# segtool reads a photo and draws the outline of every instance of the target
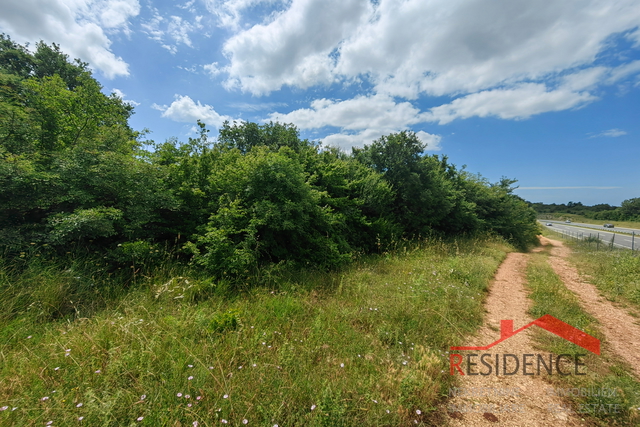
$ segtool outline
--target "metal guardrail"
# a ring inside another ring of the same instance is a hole
[[[591,245],[592,243],[596,245],[596,250],[600,250],[600,247],[611,249],[618,247],[624,249],[630,249],[632,252],[637,251],[635,241],[635,232],[631,232],[631,247],[615,243],[616,233],[612,232],[611,240],[608,242],[600,238],[600,233],[587,233],[580,231],[554,230],[549,230],[568,240],[571,240],[585,242]]]

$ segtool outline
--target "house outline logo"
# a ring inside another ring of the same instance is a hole
[[[500,320],[500,329],[501,335],[499,339],[489,345],[483,346],[451,346],[449,350],[478,350],[482,351],[487,350],[532,326],[536,325],[597,355],[600,355],[600,340],[552,316],[547,314],[514,331],[513,328],[513,320]]]

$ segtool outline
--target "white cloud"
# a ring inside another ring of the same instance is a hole
[[[567,89],[574,91],[588,90],[593,88],[602,81],[603,76],[607,75],[608,69],[605,67],[592,67],[567,75],[562,78],[562,86]]]
[[[525,119],[533,115],[551,111],[559,111],[582,106],[598,98],[586,92],[575,92],[565,88],[561,88],[554,90],[548,90],[545,84],[531,83],[525,83],[509,89],[496,89],[479,92],[456,99],[450,103],[432,108],[424,115],[425,121],[431,121],[445,124],[459,118],[482,117],[494,116],[504,119]]]
[[[112,91],[116,96],[120,98],[123,102],[132,106],[135,107],[140,105],[141,104],[133,100],[127,100],[125,99],[126,95],[120,90],[116,88],[115,87]]]
[[[373,127],[378,128],[395,128],[415,124],[421,121],[419,115],[420,111],[409,102],[397,103],[392,98],[385,95],[375,95],[373,96],[360,96],[344,101],[336,101],[325,99],[319,99],[311,102],[311,108],[295,110],[286,114],[276,113],[270,114],[270,119],[295,124],[304,129],[315,129],[327,126],[334,126],[349,130],[359,130]]]
[[[627,38],[634,43],[634,47],[638,48],[639,46],[640,48],[640,28],[637,28],[636,30],[631,33],[627,35]]]
[[[370,3],[366,0],[293,0],[289,9],[279,15],[270,23],[256,25],[231,37],[224,45],[224,53],[230,58],[228,88],[237,87],[255,94],[265,94],[278,89],[285,85],[306,88],[318,84],[328,84],[335,80],[332,71],[335,62],[331,55],[341,41],[347,37],[365,21],[371,9]]]
[[[503,119],[525,119],[537,114],[579,108],[596,100],[596,88],[640,73],[640,61],[631,62],[620,55],[621,65],[611,68],[597,64],[599,55],[611,46],[616,37],[624,35],[631,40],[640,40],[640,4],[635,0],[600,1],[596,0],[535,1],[520,0],[291,0],[283,11],[267,16],[264,22],[252,26],[240,25],[243,11],[263,2],[259,0],[210,0],[220,18],[227,11],[228,24],[235,34],[225,42],[223,50],[230,62],[225,68],[212,63],[211,74],[228,73],[224,87],[264,95],[286,86],[302,89],[335,83],[373,85],[370,95],[344,100],[316,99],[310,106],[284,114],[272,113],[270,119],[294,123],[302,129],[340,129],[337,133],[326,136],[323,142],[344,147],[362,144],[385,134],[429,122],[444,124],[469,117],[495,117]],[[423,99],[428,96],[448,96],[452,100],[423,112],[404,100]],[[439,147],[441,137],[431,135],[431,146]]]
[[[423,116],[418,109],[408,102],[396,103],[392,97],[384,95],[359,96],[349,100],[339,101],[324,99],[319,99],[312,102],[309,108],[299,109],[286,114],[278,113],[272,113],[268,119],[293,124],[300,128],[309,130],[330,127],[339,127],[341,132],[328,135],[322,140],[324,144],[336,146],[344,149],[369,143],[381,136],[407,129],[409,126],[424,122]],[[429,150],[439,150],[441,137],[421,131],[417,134],[423,141],[429,143]]]
[[[321,139],[323,146],[328,146],[337,147],[348,152],[353,147],[361,147],[366,144],[370,144],[381,137],[393,133],[401,132],[401,129],[392,129],[382,131],[378,129],[367,129],[357,133],[337,133],[329,135]],[[419,139],[427,144],[426,151],[441,151],[441,145],[440,147],[441,136],[427,133],[419,130],[416,134]]]
[[[151,107],[162,112],[162,117],[168,118],[174,121],[181,122],[193,123],[199,120],[210,126],[220,127],[225,120],[232,120],[230,117],[218,114],[212,106],[195,102],[188,96],[175,95],[175,99],[170,106],[154,104]]]
[[[178,43],[182,43],[190,47],[192,47],[191,41],[188,34],[194,30],[194,26],[190,23],[181,17],[177,16],[171,16],[171,19],[168,25],[168,32],[173,39]]]
[[[236,31],[240,29],[240,23],[243,13],[245,10],[260,4],[271,4],[284,3],[288,0],[205,0],[205,5],[207,10],[218,17],[218,21],[220,26]]]
[[[627,132],[623,130],[615,128],[613,128],[594,135],[592,135],[588,138],[607,137],[617,137],[627,135]]]
[[[267,23],[241,30],[224,45],[231,62],[229,87],[237,87],[255,94],[263,94],[287,85],[305,88],[342,79],[369,78],[376,86],[376,92],[414,99],[422,94],[435,95],[470,93],[526,81],[545,79],[560,72],[592,64],[613,35],[637,28],[640,23],[640,4],[635,0],[604,2],[593,0],[542,0],[536,3],[525,0],[379,0],[374,7],[368,0],[291,0],[289,8]],[[212,1],[221,10],[227,7],[238,12],[259,2],[255,0]],[[627,35],[635,40],[640,31]]]
[[[206,72],[212,77],[215,77],[224,71],[225,71],[224,68],[219,67],[218,62],[212,62],[214,63],[204,65],[203,67]]]
[[[148,35],[150,39],[160,42],[162,41],[165,34],[165,32],[160,28],[164,19],[159,13],[158,9],[153,9],[153,17],[149,21],[141,23],[141,28],[142,26],[144,32]]]
[[[166,49],[172,54],[177,53],[177,44],[183,44],[189,47],[193,47],[190,35],[196,31],[203,28],[202,20],[203,16],[196,16],[192,22],[180,16],[173,15],[168,17],[163,17],[157,9],[152,8],[153,16],[150,20],[141,24],[144,32],[152,39],[160,43],[162,47]]]
[[[121,29],[127,34],[132,33],[128,26],[128,21],[130,17],[137,16],[140,12],[140,3],[136,0],[108,0],[104,1],[88,0],[86,6],[84,13],[85,18],[91,16],[95,22],[99,21],[102,27],[108,29]]]
[[[126,34],[131,33],[128,24],[129,19],[138,15],[141,8],[137,0],[3,0],[0,16],[0,31],[10,34],[12,38],[21,43],[28,42],[32,43],[42,40],[48,43],[54,42],[61,45],[62,49],[73,58],[78,57],[87,62],[94,68],[99,70],[108,78],[129,74],[128,66],[122,58],[116,56],[110,49],[111,42],[105,33],[122,31]]]
[[[442,138],[440,135],[429,134],[429,133],[423,131],[419,131],[415,133],[419,139],[427,144],[426,151],[440,151],[442,147],[440,145]]]
[[[640,60],[636,60],[626,64],[619,66],[615,68],[610,71],[610,75],[606,83],[612,84],[632,75],[640,73]]]
[[[532,2],[525,0],[409,0],[402,2],[391,0],[381,0],[377,13],[377,19],[360,28],[356,36],[344,41],[336,72],[348,76],[370,73],[379,91],[405,97],[416,97],[420,94],[439,95],[476,92],[504,84],[513,84],[519,81],[544,78],[563,70],[592,63],[611,35],[637,26],[640,22],[640,5],[634,0],[619,0],[614,4],[595,1],[570,0],[559,2],[551,0]]]

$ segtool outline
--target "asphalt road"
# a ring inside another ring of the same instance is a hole
[[[605,228],[601,225],[588,224],[582,223],[575,223],[567,224],[563,221],[549,220],[540,220],[538,221],[544,223],[542,224],[551,223],[555,224],[569,225],[586,228],[609,231],[616,231],[623,232],[631,234],[634,231],[636,235],[640,234],[640,229],[626,228],[622,228],[616,227],[612,229]],[[613,223],[613,221],[609,221],[608,223]],[[603,223],[607,223],[607,221],[603,221]]]
[[[572,223],[568,224],[562,222],[546,221],[540,221],[545,227],[552,231],[561,232],[574,236],[589,237],[589,235],[597,237],[605,244],[610,244],[613,237],[613,242],[616,247],[631,249],[633,243],[633,247],[636,251],[640,249],[640,230],[632,229],[624,229],[631,233],[632,231],[636,232],[636,236],[625,234],[616,233],[615,230],[607,229],[600,227],[596,229],[586,228],[581,224]],[[547,223],[552,223],[552,226],[546,226]],[[586,224],[592,226],[594,225],[588,224]]]

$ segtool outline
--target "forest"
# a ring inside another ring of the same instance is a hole
[[[632,198],[623,201],[619,207],[606,204],[597,204],[592,206],[584,205],[580,202],[573,202],[571,201],[566,204],[557,204],[531,203],[530,205],[538,214],[552,213],[565,213],[582,215],[588,218],[598,220],[635,221],[640,221],[640,198]]]
[[[536,211],[513,192],[515,180],[504,178],[495,183],[448,162],[447,157],[427,154],[424,145],[411,130],[387,135],[348,153],[302,138],[294,125],[279,123],[226,122],[213,137],[204,123],[198,122],[199,135],[184,142],[174,138],[160,143],[146,139],[147,132],[132,130],[128,121],[135,110],[115,94],[106,95],[86,62],[71,59],[55,44],[38,43],[33,50],[14,42],[8,35],[0,35],[0,243],[4,260],[20,260],[34,246],[43,247],[58,260],[84,253],[118,268],[136,263],[152,263],[169,254],[202,270],[214,278],[240,281],[259,269],[282,265],[297,268],[334,269],[364,254],[381,253],[403,239],[495,234],[523,249],[537,241]]]

